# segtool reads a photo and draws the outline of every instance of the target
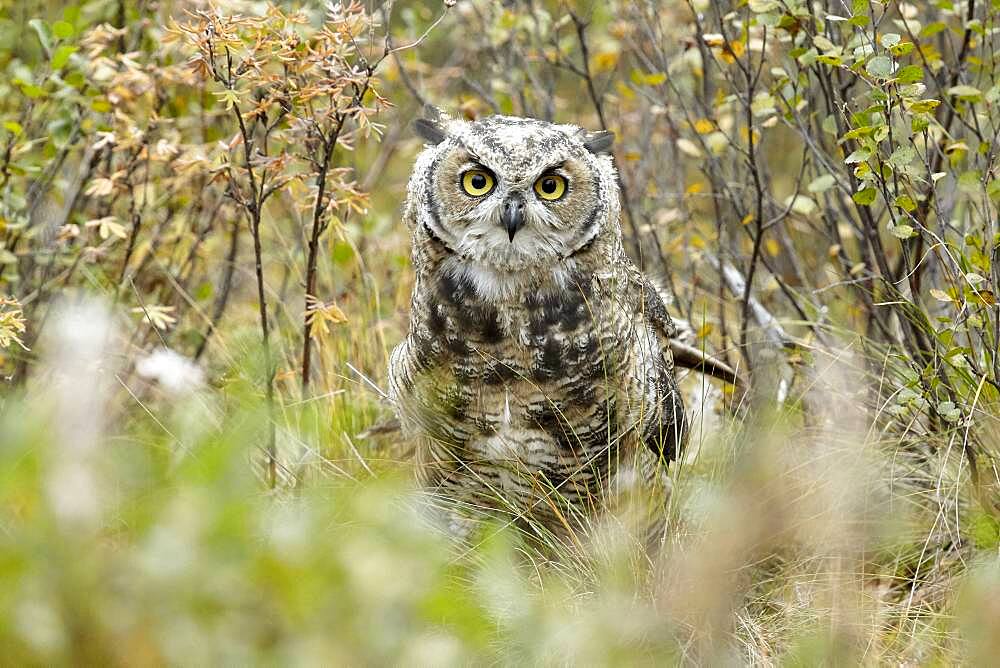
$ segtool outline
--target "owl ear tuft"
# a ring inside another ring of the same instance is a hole
[[[601,131],[597,132],[586,133],[583,140],[583,144],[586,149],[594,154],[610,153],[610,150],[614,142],[615,136],[613,132],[609,131]]]
[[[445,129],[445,122],[448,120],[446,114],[440,109],[430,104],[426,104],[423,109],[423,117],[418,119],[413,122],[414,129],[418,135],[428,143],[434,145],[439,144],[447,138],[447,133]]]
[[[413,121],[413,127],[416,133],[429,144],[435,145],[439,144],[447,138],[447,134],[443,126],[437,121],[424,118],[420,118]]]

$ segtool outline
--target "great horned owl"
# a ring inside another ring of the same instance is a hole
[[[471,122],[440,117],[416,121],[415,127],[427,143],[415,164],[402,217],[412,232],[415,277],[408,334],[391,355],[390,391],[405,433],[416,439],[419,478],[448,505],[453,530],[467,532],[467,520],[481,508],[562,532],[600,511],[624,480],[663,489],[666,464],[675,458],[685,439],[686,423],[669,344],[675,328],[658,293],[623,251],[618,186],[610,151],[614,135],[524,118],[494,116]]]

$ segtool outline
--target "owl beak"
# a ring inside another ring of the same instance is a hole
[[[501,221],[507,232],[511,244],[516,233],[522,226],[524,221],[524,213],[525,203],[522,197],[516,195],[512,195],[502,204]]]

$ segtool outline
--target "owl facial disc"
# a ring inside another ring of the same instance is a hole
[[[454,257],[449,262],[466,262],[503,278],[535,271],[547,271],[582,252],[608,254],[621,245],[617,178],[610,153],[613,136],[608,132],[589,133],[576,126],[554,124],[534,119],[498,116],[469,121],[439,117],[414,124],[419,135],[427,142],[409,185],[415,223]]]

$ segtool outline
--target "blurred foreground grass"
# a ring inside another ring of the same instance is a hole
[[[987,663],[1000,653],[1000,565],[995,521],[958,511],[967,501],[947,457],[917,463],[899,444],[880,442],[850,409],[849,359],[815,380],[816,419],[806,426],[793,409],[740,426],[706,415],[671,500],[670,527],[657,554],[648,557],[620,519],[611,516],[583,538],[581,547],[542,554],[513,531],[490,526],[472,546],[453,544],[423,520],[403,464],[385,464],[393,447],[369,448],[328,474],[319,468],[295,489],[266,490],[253,467],[269,415],[252,380],[256,361],[238,358],[220,387],[169,385],[161,381],[137,410],[116,405],[123,379],[114,319],[104,307],[87,302],[62,310],[42,348],[43,371],[23,393],[3,399],[0,423],[0,648],[8,664],[143,665],[548,664],[778,663],[796,665],[875,663],[938,664]],[[297,440],[291,428],[279,440]]]

